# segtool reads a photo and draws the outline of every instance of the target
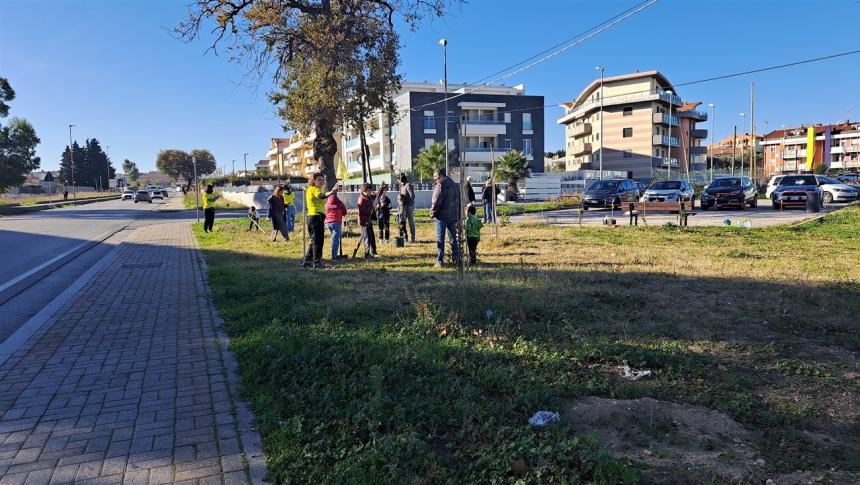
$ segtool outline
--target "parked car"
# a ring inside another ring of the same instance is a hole
[[[649,187],[643,194],[641,198],[641,202],[665,202],[692,201],[694,196],[694,190],[691,185],[685,181],[679,180],[657,181]]]
[[[780,175],[778,176],[772,176],[768,183],[765,194],[767,198],[770,198],[773,192],[776,188],[784,176]]]
[[[860,184],[860,174],[856,173],[845,172],[836,176],[836,179],[843,183],[850,184]]]
[[[620,207],[623,202],[633,202],[639,199],[639,190],[633,180],[627,179],[609,179],[594,181],[583,194],[583,209],[586,210],[591,207]]]
[[[848,185],[837,180],[829,177],[817,175],[816,178],[818,180],[822,203],[845,202],[851,202],[857,200],[860,195],[860,187]]]
[[[799,205],[804,206],[810,194],[817,193],[820,195],[819,183],[815,175],[787,175],[782,178],[771,196],[772,206],[775,209],[779,209],[789,205]]]
[[[152,200],[149,192],[145,190],[138,190],[135,194],[133,199],[135,203],[142,202],[147,202],[151,204]]]
[[[135,191],[131,189],[125,189],[121,195],[121,200],[132,200],[134,197]]]
[[[648,185],[643,182],[636,181],[635,184],[640,194],[644,194],[648,187]]]
[[[150,196],[150,198],[153,199],[157,198],[163,200],[162,190],[160,188],[158,189],[154,189],[150,191],[149,190]]]
[[[748,177],[733,177],[729,176],[716,178],[705,188],[701,196],[700,204],[702,209],[706,210],[713,207],[718,209],[723,206],[733,206],[743,209],[747,206],[752,207],[757,207],[757,190],[755,186]]]

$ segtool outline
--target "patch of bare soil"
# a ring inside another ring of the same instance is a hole
[[[726,414],[703,407],[642,398],[633,400],[620,400],[592,397],[586,397],[569,402],[564,417],[572,422],[578,435],[595,433],[604,445],[610,448],[616,456],[623,456],[648,466],[642,473],[646,480],[662,483],[700,483],[704,482],[725,483],[762,483],[768,478],[765,469],[766,464],[751,444],[753,438],[750,432]]]

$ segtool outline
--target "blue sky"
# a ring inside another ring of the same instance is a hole
[[[143,0],[3,0],[0,21],[0,75],[9,79],[17,93],[11,115],[28,118],[43,141],[38,148],[44,168],[55,169],[68,138],[68,124],[75,124],[74,139],[95,137],[108,146],[115,166],[128,157],[144,170],[153,169],[156,152],[165,148],[209,148],[221,166],[240,168],[245,151],[249,161],[265,158],[269,137],[282,135],[281,123],[266,100],[269,83],[255,88],[244,76],[244,68],[208,52],[204,40],[185,45],[168,33],[185,12],[185,1]],[[574,98],[595,76],[595,65],[605,65],[607,76],[657,68],[678,83],[860,48],[860,3],[856,0],[754,0],[661,0],[647,11],[543,64],[505,81],[510,85],[524,83],[528,94],[542,94],[549,105]],[[471,0],[446,18],[426,22],[417,32],[402,31],[402,71],[409,80],[438,81],[441,77],[441,36],[449,40],[449,82],[474,81],[575,35],[636,4],[635,0]],[[726,136],[740,120],[738,113],[749,111],[749,81],[756,82],[756,119],[759,132],[790,125],[860,118],[860,56],[856,55],[802,66],[679,88],[682,98],[716,103],[716,137]],[[546,149],[563,147],[563,131],[555,122],[562,109],[546,108]]]

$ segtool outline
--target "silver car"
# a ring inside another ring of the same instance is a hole
[[[687,181],[677,180],[664,181],[656,182],[649,187],[644,193],[641,198],[641,202],[675,202],[680,200],[685,201],[689,201],[693,199],[694,195],[694,190]]]
[[[851,202],[857,200],[860,195],[860,188],[843,183],[838,180],[824,176],[816,175],[820,185],[821,197],[823,203],[843,202]]]

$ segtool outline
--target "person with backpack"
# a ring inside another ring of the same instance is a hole
[[[476,215],[476,209],[474,205],[469,205],[467,209],[468,215],[465,226],[467,243],[469,252],[469,258],[470,264],[476,264],[477,247],[480,240],[480,232],[483,225]]]
[[[405,174],[401,174],[399,178],[400,184],[400,189],[398,195],[398,203],[404,223],[408,223],[411,236],[411,242],[416,243],[414,212],[415,202],[415,193],[412,184],[408,182],[407,176]]]
[[[344,203],[340,200],[336,194],[332,194],[327,198],[325,206],[325,225],[331,235],[331,261],[339,260],[339,254],[341,241],[343,217],[347,215],[347,209]]]
[[[375,198],[370,183],[364,183],[361,189],[361,193],[358,199],[358,204],[359,224],[361,232],[361,242],[364,247],[364,256],[366,259],[377,258],[377,254],[373,228],[371,222],[374,209]]]
[[[378,200],[376,202],[377,210],[376,214],[380,233],[380,240],[383,244],[387,244],[390,238],[390,227],[391,199],[386,195],[387,185],[383,182],[380,187]]]

